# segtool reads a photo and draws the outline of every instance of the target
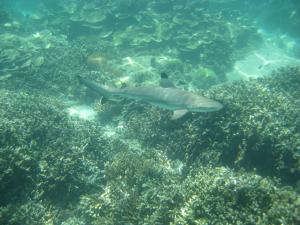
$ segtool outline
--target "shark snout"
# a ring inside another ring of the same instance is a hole
[[[220,102],[215,102],[214,108],[216,109],[213,111],[217,111],[222,109],[223,108],[223,104],[219,103]]]
[[[193,107],[189,108],[190,111],[199,112],[209,112],[218,111],[222,109],[223,107],[224,106],[220,103],[216,101],[209,99],[206,100],[208,101],[202,102],[199,104]]]
[[[222,109],[223,108],[223,104],[220,103],[216,101],[212,100],[211,102],[212,103],[208,105],[207,108],[207,112],[218,111]]]

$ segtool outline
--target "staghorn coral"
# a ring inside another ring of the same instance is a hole
[[[199,166],[201,167],[192,171],[187,177],[182,186],[185,194],[183,203],[180,209],[175,215],[175,223],[196,224],[205,224],[209,223],[216,224],[275,224],[283,223],[297,224],[299,220],[296,215],[299,210],[299,197],[295,192],[291,192],[284,188],[277,188],[277,184],[268,179],[253,174],[241,173],[235,173],[227,168],[221,167],[212,168]],[[273,212],[281,212],[283,205],[289,208],[289,213],[278,214],[274,216]],[[291,205],[287,202],[292,201]]]
[[[286,68],[269,77],[247,82],[242,81],[218,86],[208,91],[208,96],[221,102],[225,105],[224,109],[218,112],[207,114],[193,114],[181,120],[170,123],[168,113],[147,106],[139,107],[141,111],[133,111],[128,108],[124,109],[129,113],[123,115],[126,122],[125,126],[129,128],[126,135],[141,139],[146,146],[158,146],[168,152],[171,157],[183,159],[189,164],[199,160],[206,164],[216,165],[220,163],[240,168],[256,169],[262,174],[276,176],[289,183],[296,184],[299,180],[300,167],[299,162],[299,122],[299,108],[295,106],[299,100],[299,68]],[[291,85],[289,89],[284,87]]]
[[[141,103],[123,101],[116,103],[98,101],[95,106],[102,115],[102,121],[85,122],[68,117],[65,103],[44,94],[82,98],[75,77],[80,74],[100,82],[122,82],[112,78],[113,70],[123,69],[135,79],[133,83],[142,84],[149,80],[155,80],[156,72],[165,71],[169,72],[177,84],[192,89],[189,85],[206,88],[223,80],[225,71],[230,68],[235,57],[241,57],[245,48],[251,49],[251,44],[257,40],[256,28],[249,21],[233,10],[208,7],[208,1],[198,1],[187,4],[180,1],[93,1],[45,1],[41,3],[43,15],[28,17],[35,26],[20,24],[19,34],[1,34],[0,75],[1,88],[0,95],[0,224],[217,224],[299,224],[299,194],[296,190],[300,172],[299,157],[299,107],[299,68],[285,68],[266,78],[220,85],[209,90],[204,94],[225,104],[223,111],[207,114],[192,114],[178,121],[170,121],[170,113]],[[96,67],[90,64],[89,57],[96,53],[109,61],[96,61]],[[136,67],[126,68],[119,65],[123,59],[129,59],[124,64],[133,62]],[[21,28],[30,32],[36,29],[43,31],[23,34]],[[280,182],[294,186],[283,187]],[[17,94],[6,90],[18,90]]]
[[[24,209],[26,209],[26,202],[31,199],[34,201],[33,205],[42,200],[46,211],[52,210],[47,206],[50,204],[59,206],[66,205],[76,202],[82,193],[89,193],[92,189],[100,187],[103,176],[104,161],[111,157],[111,153],[109,149],[122,148],[122,144],[118,144],[114,145],[112,141],[102,139],[98,132],[103,133],[99,127],[87,122],[72,120],[67,116],[64,104],[56,100],[39,95],[32,96],[21,92],[17,94],[5,90],[1,90],[0,100],[1,104],[0,111],[0,145],[1,177],[0,175],[1,185],[0,190],[1,194],[0,203],[4,213],[0,217],[4,224],[17,224],[11,221],[24,221],[21,216],[28,217],[28,221],[37,221],[29,218],[39,212],[33,212],[29,216],[24,214],[19,206],[24,203]],[[48,217],[41,212],[42,217]],[[14,214],[15,219],[11,220]],[[31,222],[26,222],[26,224],[31,224]],[[105,151],[102,151],[102,146]]]
[[[150,159],[146,157],[147,153],[140,155],[129,153],[122,153],[107,164],[107,169],[114,170],[113,176],[106,177],[107,181],[105,188],[98,194],[82,196],[78,212],[82,212],[82,219],[91,224],[122,224],[126,223],[165,224],[205,224],[209,223],[218,224],[258,224],[278,224],[282,222],[296,225],[299,221],[297,215],[299,211],[299,195],[287,188],[281,187],[278,183],[254,174],[238,173],[223,167],[211,167],[195,166],[185,177],[183,173],[175,174],[165,166],[153,162],[149,163]],[[158,174],[152,172],[160,170]]]
[[[204,1],[195,2],[191,5],[179,1],[165,2],[151,2],[141,1],[137,2],[129,1],[104,1],[80,2],[71,0],[69,1],[53,3],[47,6],[48,2],[44,2],[39,6],[44,13],[37,25],[40,30],[46,29],[58,35],[65,35],[71,40],[77,41],[78,40],[89,44],[107,46],[108,43],[112,43],[112,46],[119,49],[123,56],[128,56],[128,54],[135,56],[136,52],[155,55],[162,53],[166,55],[170,54],[181,60],[186,64],[199,65],[214,70],[218,79],[215,83],[225,80],[224,74],[231,68],[236,57],[242,57],[245,49],[249,49],[254,43],[259,42],[256,28],[246,17],[241,15],[238,11],[225,8],[221,10],[214,10],[213,7],[207,7],[208,2]]]
[[[210,90],[209,95],[227,102],[227,111],[204,115],[199,120],[199,115],[195,114],[182,120],[170,123],[168,114],[155,108],[138,106],[133,110],[124,105],[123,115],[127,136],[122,132],[113,136],[103,136],[104,132],[97,123],[71,120],[66,115],[63,104],[57,100],[37,95],[33,96],[24,93],[16,94],[2,90],[0,95],[1,135],[1,195],[8,198],[1,198],[0,221],[5,224],[17,224],[21,221],[26,224],[41,223],[118,224],[131,223],[160,224],[181,223],[186,224],[225,223],[274,224],[282,222],[290,224],[298,224],[299,196],[294,189],[284,187],[277,181],[241,170],[237,173],[231,169],[215,165],[226,164],[236,168],[250,168],[254,165],[261,174],[272,173],[281,178],[282,167],[278,168],[276,163],[270,168],[258,167],[251,157],[264,151],[261,147],[272,131],[278,134],[270,139],[271,143],[288,140],[295,137],[290,133],[282,135],[285,130],[281,126],[291,126],[293,117],[282,118],[284,123],[275,123],[277,130],[272,127],[274,122],[261,127],[259,121],[265,114],[266,106],[283,113],[290,101],[282,101],[283,92],[280,95],[280,85],[270,78],[255,81],[229,84]],[[285,158],[277,157],[287,155],[295,149],[274,145],[273,149],[265,152],[274,162],[285,163]],[[273,78],[285,76],[287,81],[290,73],[294,74],[299,69],[285,69]],[[248,116],[257,111],[255,104],[263,109],[259,114],[253,114],[254,120],[249,124]],[[253,91],[260,96],[254,102],[245,100],[244,96],[251,97]],[[259,133],[259,141],[251,142],[255,128]],[[285,168],[289,165],[297,173],[297,164],[284,164]],[[293,79],[295,95],[297,91],[296,83],[298,74]],[[124,138],[132,136],[141,140],[136,142]],[[232,147],[240,142],[245,144],[236,149]],[[271,83],[276,93],[276,98],[270,88]],[[16,193],[16,197],[13,202],[12,195]],[[239,120],[240,125],[232,119]]]

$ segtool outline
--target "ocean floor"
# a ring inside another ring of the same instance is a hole
[[[265,34],[262,36],[264,40],[264,44],[258,46],[255,50],[251,51],[242,59],[235,62],[233,69],[226,74],[228,81],[239,80],[241,79],[246,80],[270,75],[273,71],[278,69],[282,67],[291,66],[300,66],[300,59],[295,56],[295,49],[300,48],[296,41],[292,40],[284,35],[278,35],[272,36]]]

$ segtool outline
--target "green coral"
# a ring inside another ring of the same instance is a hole
[[[146,159],[140,156],[132,155],[130,160],[126,157],[127,163],[124,164],[124,158],[115,158],[110,165],[116,169],[116,163],[122,165],[118,172],[117,176],[111,177],[106,177],[108,182],[103,191],[97,194],[82,197],[79,212],[86,212],[82,215],[91,224],[97,224],[101,223],[108,224],[140,223],[151,224],[205,224],[209,223],[232,224],[278,224],[282,222],[290,224],[296,224],[300,221],[296,214],[299,212],[299,196],[294,192],[285,188],[278,188],[279,184],[270,180],[254,174],[241,173],[237,173],[227,168],[221,167],[214,168],[201,166],[196,168],[189,172],[188,176],[175,176],[167,170],[163,170],[160,172],[164,179],[160,179],[147,172],[142,168],[148,168]],[[134,183],[130,178],[122,175],[126,173],[134,173]],[[159,165],[152,164],[150,171],[154,169]],[[138,176],[136,169],[140,168],[142,173]],[[139,167],[145,162],[146,166]],[[124,172],[124,166],[126,166],[126,172]],[[126,179],[130,179],[129,184]],[[283,209],[287,207],[287,211]]]
[[[206,6],[206,0],[184,5],[179,1],[96,1],[88,2],[71,0],[50,3],[44,2],[39,5],[43,15],[29,17],[27,24],[18,24],[18,34],[4,33],[0,35],[2,51],[0,55],[0,120],[0,224],[225,224],[299,224],[300,202],[298,191],[300,171],[300,138],[299,115],[300,83],[300,71],[298,67],[278,70],[268,77],[254,80],[223,84],[212,88],[203,94],[224,104],[224,110],[207,114],[191,113],[177,121],[170,121],[171,112],[147,105],[126,100],[116,103],[99,101],[95,104],[102,121],[82,121],[69,117],[66,110],[70,103],[65,100],[83,99],[93,101],[96,94],[84,93],[84,88],[77,85],[76,76],[80,75],[101,83],[117,82],[124,71],[134,78],[134,83],[154,82],[157,71],[167,71],[178,86],[186,88],[207,88],[226,79],[224,73],[231,68],[235,58],[239,58],[259,39],[255,28],[245,15],[229,9],[220,11]],[[92,68],[87,65],[87,57],[97,52],[107,62],[107,68]],[[126,63],[131,66],[136,58],[142,59],[135,64],[146,70],[141,75],[136,71],[137,67],[125,68]],[[37,30],[47,30],[26,36],[22,31],[32,31],[32,23]],[[7,15],[0,12],[0,24]]]
[[[0,114],[1,146],[0,150],[1,170],[1,196],[8,196],[1,199],[0,222],[6,224],[46,224],[66,224],[70,223],[87,224],[205,224],[210,223],[219,224],[278,224],[282,223],[293,224],[299,223],[299,194],[292,188],[285,187],[277,180],[255,174],[254,167],[261,175],[270,174],[287,183],[294,184],[295,180],[290,180],[299,170],[296,146],[297,132],[291,133],[290,129],[297,125],[292,122],[299,114],[293,109],[291,101],[298,96],[299,68],[281,70],[273,76],[256,81],[238,82],[217,87],[209,91],[209,96],[222,101],[226,106],[224,111],[203,115],[193,114],[181,120],[170,122],[170,114],[153,107],[132,103],[130,107],[123,101],[122,115],[126,130],[108,138],[103,129],[95,122],[84,122],[67,117],[64,104],[57,100],[39,95],[32,96],[22,92],[18,94],[2,90],[0,99],[1,103]],[[293,82],[290,98],[284,98],[286,91],[275,79]],[[266,166],[257,162],[262,153],[267,157]],[[136,144],[127,138],[139,138]],[[281,114],[280,118],[268,112]],[[244,171],[248,169],[253,169],[252,174]],[[273,120],[265,120],[271,116]],[[263,120],[269,122],[262,125]],[[247,100],[252,97],[253,101]]]
[[[74,120],[70,120],[64,109],[65,105],[58,101],[53,99],[38,95],[34,96],[21,92],[17,94],[2,90],[0,100],[1,104],[0,111],[1,120],[0,127],[0,138],[1,142],[0,153],[1,188],[0,186],[1,198],[0,203],[3,210],[1,217],[5,224],[15,224],[7,214],[15,215],[15,221],[24,221],[25,224],[33,224],[20,218],[21,215],[26,216],[21,210],[20,204],[33,199],[33,205],[37,204],[36,202],[43,201],[46,213],[50,210],[46,204],[51,204],[59,206],[68,205],[79,200],[79,196],[84,193],[88,193],[94,188],[98,188],[103,178],[104,161],[110,158],[112,153],[109,149],[113,150],[116,146],[122,148],[122,144],[117,141],[111,141],[102,139],[100,133],[102,129],[87,122],[82,122]],[[32,215],[27,215],[30,221],[37,221],[30,219]],[[41,217],[46,216],[41,213]]]
[[[169,113],[146,106],[140,110],[123,116],[130,129],[126,135],[141,139],[150,146],[158,146],[168,152],[171,157],[179,158],[190,164],[198,160],[205,164],[209,163],[215,165],[222,163],[236,168],[256,169],[260,174],[276,176],[289,183],[296,184],[299,180],[300,167],[299,162],[299,124],[294,122],[299,120],[299,110],[294,104],[298,102],[299,90],[299,68],[286,68],[269,77],[258,80],[236,82],[231,84],[224,84],[209,90],[208,96],[223,103],[225,107],[221,111],[208,114],[202,114],[196,113],[174,122],[168,123]],[[285,88],[290,84],[291,88]]]
[[[296,193],[286,191],[284,187],[279,191],[274,183],[268,179],[253,174],[235,173],[227,168],[221,167],[212,168],[208,167],[199,167],[187,177],[183,187],[185,191],[185,200],[180,210],[176,216],[176,223],[191,224],[205,224],[209,223],[216,224],[279,224],[283,222],[290,224],[296,224],[299,220],[296,215],[299,210],[299,197]],[[283,207],[288,207],[291,213],[274,215],[274,210],[280,212]],[[282,197],[287,194],[286,200],[282,201]],[[287,199],[290,199],[291,204],[289,204]]]
[[[101,193],[86,196],[82,197],[80,211],[85,212],[85,215],[92,224],[100,224],[98,223],[113,224],[138,223],[141,221],[161,221],[161,223],[168,223],[171,219],[171,215],[167,213],[178,205],[180,197],[177,193],[178,189],[174,185],[179,176],[174,171],[172,163],[160,153],[149,149],[149,152],[139,153],[128,151],[117,154],[112,161],[106,163],[105,172],[106,185]]]

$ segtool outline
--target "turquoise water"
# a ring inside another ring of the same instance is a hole
[[[295,0],[242,1],[234,0],[195,0],[191,1],[167,0],[136,1],[124,0],[113,1],[55,0],[1,0],[0,8],[0,224],[122,224],[300,224],[300,41],[300,3]]]

